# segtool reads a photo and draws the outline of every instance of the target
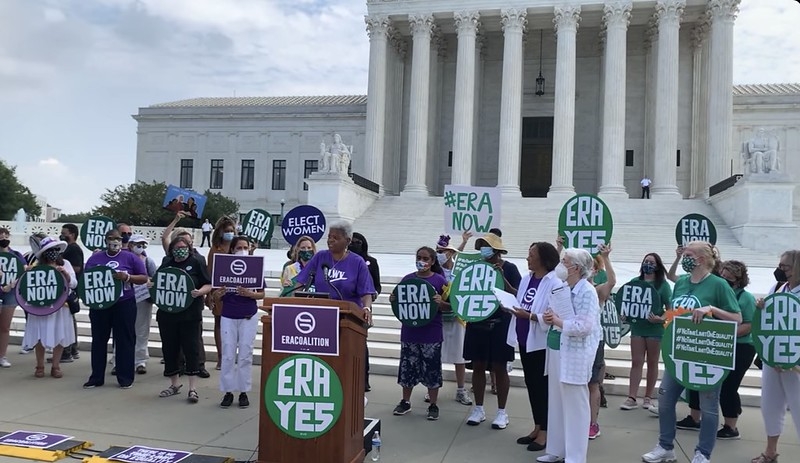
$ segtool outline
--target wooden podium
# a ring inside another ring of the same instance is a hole
[[[319,356],[333,368],[341,381],[343,393],[343,407],[339,419],[327,433],[314,439],[299,439],[284,433],[271,419],[263,402],[260,408],[259,418],[258,463],[344,463],[361,462],[365,459],[364,440],[365,349],[367,332],[363,324],[364,310],[352,302],[328,299],[298,298],[266,298],[261,308],[269,313],[262,317],[263,333],[261,372],[261,388],[262,400],[270,400],[262,395],[272,368],[284,359],[294,354],[272,352],[272,304],[339,307],[339,356]]]

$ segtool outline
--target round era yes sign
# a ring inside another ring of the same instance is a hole
[[[488,263],[479,261],[464,268],[456,277],[451,286],[450,301],[458,317],[466,322],[477,322],[489,318],[499,307],[499,302],[492,290],[493,286],[499,289],[504,289],[504,282],[502,276]]]
[[[610,243],[613,229],[613,222],[610,210],[600,198],[592,195],[576,195],[568,200],[562,208],[559,216],[558,231],[559,236],[564,237],[564,248],[579,248],[587,250],[593,255],[598,254],[598,245]]]
[[[752,323],[752,332],[755,349],[764,363],[771,367],[790,369],[800,364],[800,298],[791,293],[781,292],[768,296],[764,302],[764,308],[756,311]]]
[[[272,369],[266,382],[264,392],[264,404],[273,423],[283,432],[298,439],[312,439],[323,435],[332,429],[340,416],[343,406],[343,393],[341,383],[334,369],[318,357],[306,355],[294,355],[284,359]]]

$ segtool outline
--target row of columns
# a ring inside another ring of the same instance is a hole
[[[654,17],[658,35],[652,41],[657,54],[656,68],[649,73],[655,78],[652,117],[645,121],[650,130],[647,142],[653,157],[653,197],[679,197],[676,166],[678,125],[679,28],[686,0],[657,0]],[[602,125],[602,159],[600,196],[627,197],[624,180],[627,33],[632,7],[632,1],[611,1],[604,5],[603,22],[606,33]],[[708,133],[702,147],[706,150],[705,189],[725,177],[725,160],[731,148],[732,74],[733,24],[740,0],[710,0],[706,14],[710,27],[710,47],[707,82],[708,107],[706,117]],[[548,196],[574,195],[573,170],[575,123],[576,39],[582,9],[577,5],[555,7],[553,21],[557,36],[552,179]],[[498,185],[504,194],[519,196],[523,47],[527,16],[525,9],[510,8],[500,11],[504,40],[499,143]],[[453,14],[458,40],[453,136],[452,185],[472,185],[473,150],[476,82],[476,41],[480,25],[480,14],[476,11],[461,11]],[[409,112],[407,181],[402,194],[428,195],[426,180],[431,37],[435,27],[432,14],[409,15],[413,47]],[[383,161],[386,108],[387,35],[392,25],[387,16],[367,16],[366,20],[370,41],[370,59],[366,129],[367,173],[375,183],[383,184]]]

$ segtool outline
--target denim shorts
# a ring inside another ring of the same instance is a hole
[[[601,341],[597,350],[595,358],[592,368],[592,374],[589,383],[594,384],[600,383],[604,379],[603,370],[605,366],[604,355],[605,343]]]
[[[14,307],[18,306],[15,293],[16,292],[12,291],[7,293],[0,292],[0,307]]]

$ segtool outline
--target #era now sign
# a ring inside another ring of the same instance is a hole
[[[456,185],[446,185],[444,189],[444,220],[446,232],[452,234],[460,234],[467,230],[482,234],[488,233],[491,228],[500,226],[501,220],[500,208],[501,204],[501,194],[499,188],[491,188]]]

